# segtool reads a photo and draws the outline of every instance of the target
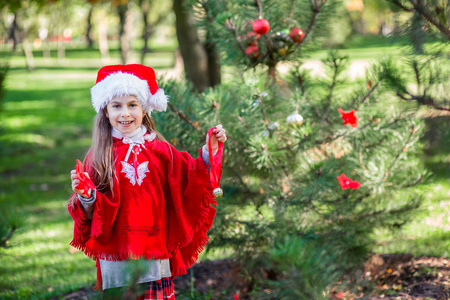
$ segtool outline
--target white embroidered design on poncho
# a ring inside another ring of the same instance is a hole
[[[133,186],[137,183],[136,182],[140,185],[142,184],[143,180],[146,176],[145,172],[150,172],[148,168],[148,161],[141,163],[136,169],[130,164],[124,161],[121,161],[123,167],[121,172],[126,174],[125,176],[128,178]],[[136,173],[137,170],[137,175]]]

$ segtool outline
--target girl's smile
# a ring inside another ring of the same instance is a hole
[[[122,96],[113,98],[107,105],[105,111],[106,115],[110,122],[113,127],[123,134],[129,134],[133,133],[136,129],[140,127],[142,123],[143,117],[146,114],[143,110],[141,105],[135,96],[130,95],[128,96]]]

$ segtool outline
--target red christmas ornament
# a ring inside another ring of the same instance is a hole
[[[343,299],[344,297],[343,293],[341,292],[333,292],[332,295],[331,299]]]
[[[258,46],[251,44],[253,45],[248,46],[248,47],[245,51],[246,55],[247,55],[253,58],[256,58],[260,56],[259,50]]]
[[[260,35],[253,31],[247,31],[247,32],[246,36],[248,40],[255,40],[260,38]]]
[[[342,189],[346,189],[350,188],[353,189],[357,189],[359,188],[361,184],[357,181],[354,181],[345,176],[345,175],[343,172],[340,176],[335,177],[337,178]]]
[[[294,28],[290,31],[289,35],[294,42],[297,43],[301,43],[305,35],[303,31],[302,30],[297,28]]]
[[[253,30],[258,34],[265,35],[270,29],[270,24],[266,19],[262,19],[262,18],[253,22],[252,27],[253,25]]]
[[[83,171],[83,166],[80,160],[77,159],[76,171],[76,175],[80,182],[76,187],[77,189],[82,190],[83,190],[83,195],[89,196],[89,189],[95,189],[97,188],[92,181]]]
[[[358,118],[355,114],[356,111],[355,110],[349,111],[344,111],[340,108],[337,110],[340,112],[342,116],[341,116],[344,121],[344,125],[350,124],[354,128],[358,126],[357,124]]]
[[[234,298],[234,300],[240,300],[238,296],[238,293],[235,293]]]

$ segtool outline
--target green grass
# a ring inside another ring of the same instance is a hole
[[[73,50],[67,49],[65,59],[46,59],[37,53],[35,59],[35,70],[31,73],[27,71],[24,57],[10,54],[8,62],[10,67],[6,82],[7,93],[2,103],[2,111],[0,118],[0,223],[18,226],[5,248],[0,248],[0,299],[48,299],[87,286],[93,286],[96,278],[95,262],[89,259],[82,253],[70,247],[73,223],[66,207],[67,201],[71,193],[69,171],[75,167],[75,159],[82,159],[90,144],[92,122],[95,112],[91,106],[89,89],[95,82],[97,70],[103,65],[98,51],[79,49]],[[158,51],[147,55],[146,63],[160,69],[167,69],[173,66],[173,52],[164,52]],[[117,51],[111,51],[111,63],[120,63]]]
[[[79,252],[74,252],[69,245],[73,228],[73,223],[66,209],[67,198],[71,195],[69,172],[75,165],[75,159],[82,159],[90,143],[90,133],[95,112],[91,107],[89,89],[94,84],[96,72],[102,64],[99,53],[93,50],[67,49],[66,58],[46,60],[38,55],[35,59],[36,67],[34,72],[30,73],[26,70],[24,57],[10,55],[9,62],[11,67],[6,84],[7,92],[0,117],[0,218],[18,226],[5,248],[0,248],[0,299],[48,299],[82,287],[95,285],[95,263]],[[445,226],[450,226],[448,205],[450,201],[449,165],[450,161],[449,134],[444,132],[432,140],[429,134],[430,146],[424,156],[424,161],[435,176],[416,190],[426,198],[424,209],[420,218],[395,237],[390,233],[378,233],[381,240],[378,251],[386,253],[397,251],[418,254],[449,256],[449,234]],[[173,63],[173,53],[159,51],[148,55],[148,64],[160,69],[170,68]],[[378,57],[384,52],[399,51],[394,47],[375,46],[370,48],[345,50],[352,57]],[[206,258],[222,257],[228,255],[228,251],[216,251],[208,254]],[[118,51],[111,51],[111,63],[119,63]],[[437,226],[426,224],[426,220],[436,220],[442,216],[442,222]],[[430,124],[430,128],[445,128],[445,124]]]

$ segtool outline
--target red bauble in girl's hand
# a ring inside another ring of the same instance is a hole
[[[83,166],[80,160],[77,159],[76,171],[76,175],[80,182],[76,187],[76,189],[83,190],[83,195],[85,195],[89,196],[89,189],[95,189],[97,188],[92,181],[83,171]]]
[[[290,31],[289,35],[294,42],[297,43],[301,43],[305,35],[303,31],[302,30],[297,28],[294,28]]]
[[[252,25],[253,27],[254,32],[255,32],[258,34],[265,35],[270,29],[270,23],[265,19],[259,19],[255,21],[254,21]]]

